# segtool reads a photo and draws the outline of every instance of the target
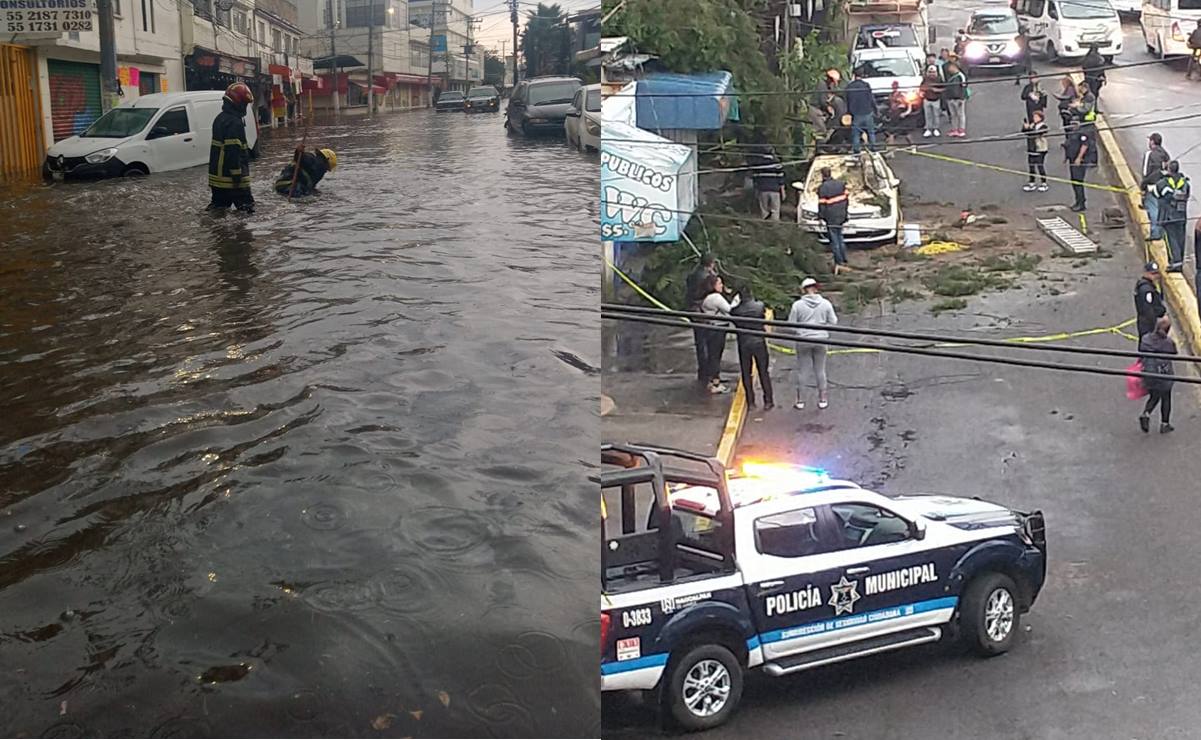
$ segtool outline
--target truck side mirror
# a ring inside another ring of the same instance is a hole
[[[925,522],[920,520],[917,520],[910,523],[910,533],[913,539],[918,540],[925,540],[927,529]]]

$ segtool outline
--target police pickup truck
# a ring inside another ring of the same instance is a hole
[[[886,497],[803,466],[745,463],[739,473],[728,473],[717,460],[677,450],[643,446],[602,446],[602,543],[601,675],[603,691],[645,690],[686,731],[720,726],[735,710],[741,697],[744,670],[760,669],[772,677],[941,639],[945,633],[958,635],[973,650],[988,657],[1008,651],[1019,633],[1019,617],[1031,607],[1046,578],[1046,544],[1043,514],[1017,512],[975,499],[929,495]]]

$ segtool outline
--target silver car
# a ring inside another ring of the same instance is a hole
[[[565,133],[568,144],[574,146],[580,151],[599,151],[601,132],[601,95],[599,83],[579,88],[573,98],[564,123]]]

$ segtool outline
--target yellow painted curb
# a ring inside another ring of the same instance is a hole
[[[746,420],[747,413],[746,392],[741,380],[739,380],[715,456],[728,468],[733,462],[738,442]]]
[[[1130,222],[1136,231],[1134,235],[1137,241],[1144,243],[1143,234],[1149,232],[1149,221],[1145,211],[1140,207],[1142,192],[1130,166],[1122,152],[1115,136],[1105,123],[1104,115],[1098,114],[1098,130],[1100,142],[1117,177],[1125,189],[1123,200],[1130,217]],[[1191,354],[1201,354],[1201,317],[1196,296],[1182,273],[1165,273],[1162,282],[1165,300],[1176,318],[1179,329],[1189,344]],[[1145,247],[1144,259],[1148,257],[1165,266],[1168,261],[1166,246],[1163,240],[1156,240]]]

